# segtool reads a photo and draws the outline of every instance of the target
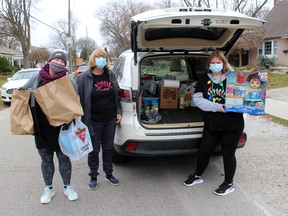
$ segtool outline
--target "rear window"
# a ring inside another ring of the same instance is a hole
[[[125,61],[125,57],[124,56],[120,56],[117,60],[113,67],[113,70],[116,76],[117,81],[119,81],[120,82],[123,76],[124,68]]]
[[[177,38],[192,38],[199,39],[212,40],[216,40],[224,34],[226,30],[225,28],[221,28],[201,27],[197,27],[193,28],[159,28],[161,29],[155,28],[150,28],[146,30],[145,31],[145,40],[149,41],[162,39]]]
[[[174,55],[176,56],[163,56],[159,57],[147,58],[141,61],[140,68],[141,76],[142,80],[149,79],[149,77],[156,81],[160,81],[164,79],[177,80],[181,82],[185,82],[193,80],[197,80],[203,74],[205,70],[207,60],[207,56],[200,56],[182,55],[178,55],[180,56]]]

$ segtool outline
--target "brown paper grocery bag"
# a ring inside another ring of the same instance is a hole
[[[10,121],[11,131],[13,134],[20,135],[34,134],[34,127],[32,115],[29,104],[30,92],[27,90],[14,90],[12,96],[11,106],[10,113]]]
[[[83,115],[83,110],[79,100],[70,79],[67,75],[63,77],[58,79],[36,89],[34,91],[35,98],[42,110],[46,116],[49,122],[53,126],[59,126],[65,123],[69,123],[74,119]]]

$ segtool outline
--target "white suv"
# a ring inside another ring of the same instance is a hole
[[[207,59],[211,51],[218,49],[227,53],[245,29],[254,29],[262,25],[264,21],[232,11],[205,8],[169,8],[144,12],[131,18],[131,40],[132,50],[126,51],[119,56],[113,68],[121,89],[120,93],[122,102],[123,114],[121,123],[117,128],[114,143],[114,153],[113,162],[119,162],[125,156],[154,156],[190,154],[198,151],[203,129],[203,124],[201,110],[193,105],[191,98],[193,94],[193,88],[199,76],[204,72]],[[247,136],[244,132],[239,142],[238,148],[245,146]]]

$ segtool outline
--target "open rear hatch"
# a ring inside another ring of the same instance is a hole
[[[218,49],[227,53],[232,47],[245,29],[254,29],[265,23],[265,21],[233,11],[207,8],[170,8],[147,11],[132,17],[131,20],[131,46],[135,56],[135,64],[137,61],[137,52],[144,52],[151,51],[155,52],[172,51],[184,51],[188,52],[193,51],[209,51]]]
[[[196,8],[184,7],[182,8],[170,8],[147,11],[131,18],[131,43],[134,54],[134,65],[138,63],[137,52],[153,52],[154,54],[151,59],[141,59],[140,65],[141,77],[140,84],[144,85],[148,78],[153,80],[151,82],[156,81],[157,86],[156,93],[150,97],[159,98],[161,104],[161,97],[171,94],[180,96],[180,92],[183,85],[192,86],[193,82],[197,81],[197,72],[195,66],[200,69],[199,73],[203,73],[206,61],[199,61],[200,57],[193,58],[195,54],[208,56],[210,51],[220,50],[227,54],[237,40],[246,29],[255,29],[266,22],[234,11],[206,8]],[[139,101],[140,103],[138,113],[141,113],[141,123],[147,127],[152,128],[159,128],[168,127],[172,128],[183,127],[192,127],[203,126],[201,111],[196,107],[189,106],[182,109],[178,106],[175,108],[163,109],[159,106],[158,113],[162,116],[161,120],[154,124],[146,124],[142,118],[145,114],[145,101],[150,100],[148,95],[143,95],[143,88],[141,89]],[[188,74],[188,80],[180,80],[180,85],[177,90],[169,92],[163,93],[159,87],[159,83],[168,78],[168,80],[171,73],[176,74],[168,66],[169,64],[165,61],[170,58],[171,62],[176,60],[182,67],[177,75],[185,75],[183,72]],[[153,64],[158,66],[164,66],[158,72],[148,65]],[[157,59],[157,52],[167,53],[167,57]],[[167,74],[162,74],[165,69]],[[155,81],[155,75],[159,77]],[[152,106],[152,98],[149,106]],[[177,56],[177,53],[183,57]]]

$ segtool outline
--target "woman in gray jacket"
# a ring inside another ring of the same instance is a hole
[[[93,151],[88,154],[88,163],[90,170],[89,174],[91,178],[88,187],[91,190],[96,189],[99,164],[99,160],[100,144],[102,148],[103,168],[106,175],[105,180],[114,185],[118,185],[119,181],[112,175],[113,170],[112,163],[112,157],[114,137],[115,135],[116,124],[120,123],[122,114],[122,109],[118,93],[119,87],[118,83],[113,72],[108,69],[107,62],[107,53],[102,49],[99,48],[94,50],[89,60],[88,64],[90,68],[76,77],[80,99],[84,112],[84,116],[82,116],[82,121],[88,126],[91,136],[93,147]]]
[[[54,163],[53,161],[54,153],[55,151],[59,162],[59,170],[63,181],[64,187],[64,193],[68,198],[70,200],[78,200],[78,195],[71,186],[70,184],[72,168],[71,162],[68,156],[64,155],[60,149],[58,141],[60,130],[60,126],[56,127],[50,125],[45,115],[38,104],[32,96],[31,100],[31,104],[35,103],[35,107],[32,107],[32,111],[35,129],[35,143],[42,161],[41,164],[41,169],[45,184],[44,192],[40,200],[41,204],[45,204],[50,202],[55,193],[52,183],[55,169]],[[50,82],[60,78],[66,76],[67,72],[65,68],[67,60],[67,53],[62,50],[54,50],[51,54],[48,60],[48,63],[41,68],[40,72],[29,80],[21,89],[27,89],[32,90],[45,85]],[[77,85],[74,80],[71,80],[74,88],[77,93]]]

